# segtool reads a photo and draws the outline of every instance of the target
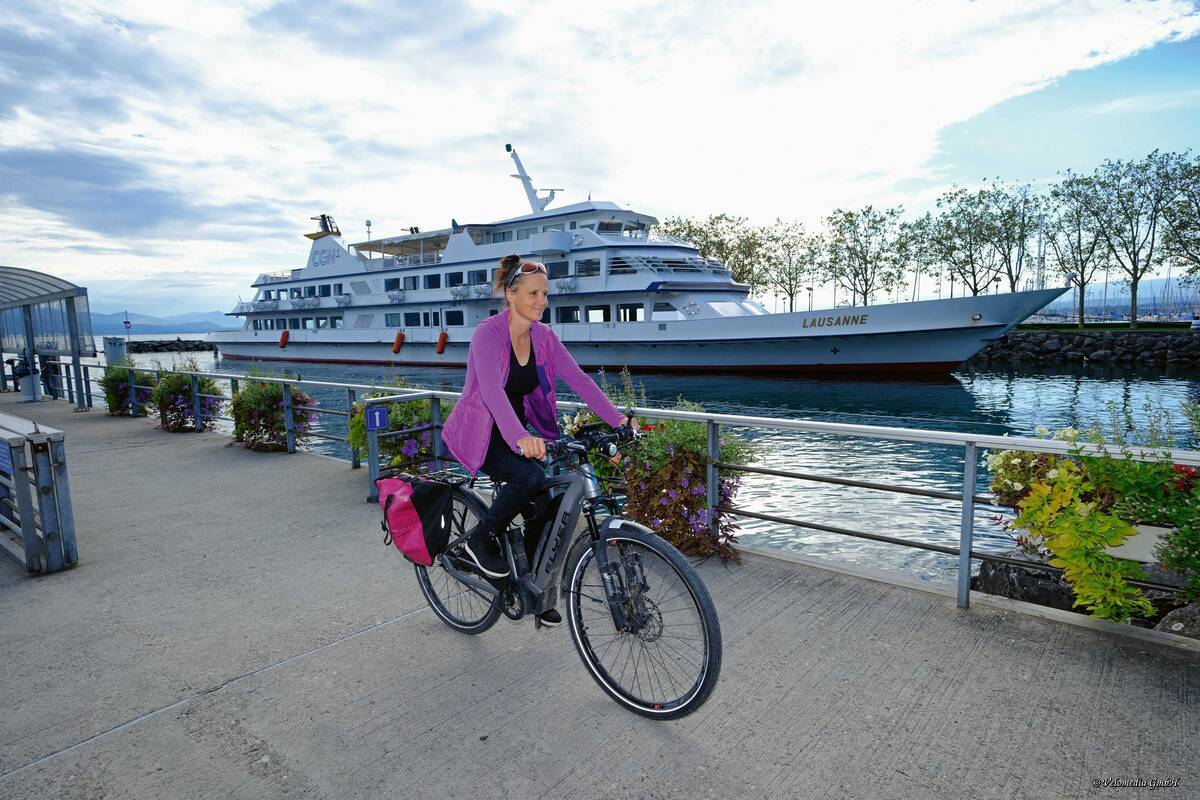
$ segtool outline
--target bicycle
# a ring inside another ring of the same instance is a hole
[[[595,450],[611,457],[618,453],[618,444],[634,440],[634,433],[627,426],[609,431],[599,424],[582,428],[577,435],[547,443],[547,458],[566,467],[564,473],[549,478],[535,500],[547,501],[537,548],[530,559],[521,527],[509,526],[500,544],[512,576],[493,580],[473,572],[470,560],[457,549],[488,509],[469,478],[444,472],[424,477],[452,484],[450,541],[431,566],[414,565],[421,590],[437,616],[450,627],[466,634],[480,634],[492,627],[502,614],[514,621],[555,608],[560,590],[565,599],[568,630],[586,669],[607,695],[631,711],[650,718],[675,719],[694,712],[709,698],[718,680],[722,655],[721,631],[713,601],[697,573],[678,550],[648,528],[621,516],[619,500],[604,489],[586,455]],[[581,515],[587,530],[575,534]]]

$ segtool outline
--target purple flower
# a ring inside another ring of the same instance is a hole
[[[646,484],[643,480],[638,482],[638,487],[643,490],[646,489]]]
[[[679,495],[673,488],[667,492],[668,497],[672,500],[677,499]]]
[[[652,527],[656,527],[661,526],[663,522],[661,518],[654,518],[651,522]]]
[[[685,477],[680,478],[680,486],[685,488],[689,486],[690,481]]]
[[[660,505],[666,506],[668,503],[668,498],[663,496],[660,500]]]

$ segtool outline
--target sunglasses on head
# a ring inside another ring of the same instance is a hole
[[[507,276],[506,284],[506,288],[512,288],[522,275],[540,272],[544,274],[548,274],[545,265],[539,262],[527,262],[522,263]]]

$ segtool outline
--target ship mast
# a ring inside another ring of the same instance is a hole
[[[505,144],[506,151],[510,154],[516,165],[517,173],[510,176],[521,180],[533,213],[539,213],[544,210],[554,198],[558,190],[550,189],[547,197],[539,198],[531,178],[526,171],[517,153],[511,144]]]

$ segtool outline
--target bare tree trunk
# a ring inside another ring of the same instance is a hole
[[[1079,303],[1078,308],[1079,312],[1078,325],[1080,329],[1084,328],[1085,322],[1085,297],[1086,281],[1081,281],[1079,284]]]
[[[1131,296],[1130,329],[1137,329],[1138,312],[1137,305],[1139,279],[1133,279],[1131,282]]]

